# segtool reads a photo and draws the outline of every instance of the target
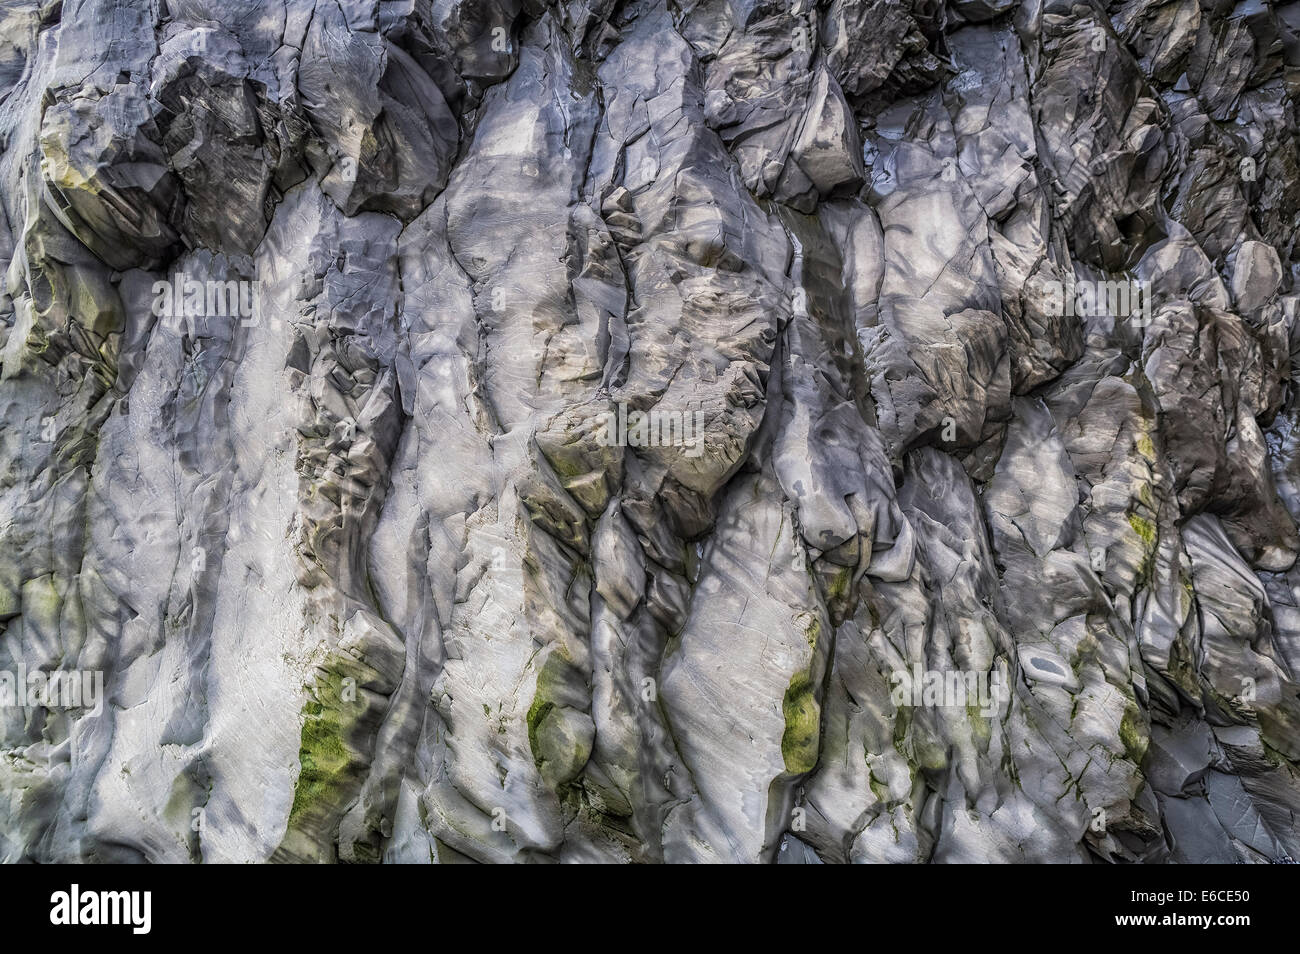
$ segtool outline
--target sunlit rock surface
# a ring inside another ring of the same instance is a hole
[[[1300,3],[821,0],[810,3],[487,0],[5,0],[0,13],[0,860],[8,862],[1278,862],[1300,857],[1300,409],[1294,380],[1300,212]],[[95,698],[28,693],[36,681],[86,676]]]

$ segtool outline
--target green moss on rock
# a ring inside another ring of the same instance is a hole
[[[1158,546],[1158,534],[1156,524],[1152,521],[1133,513],[1128,513],[1128,523],[1143,542],[1143,558],[1137,569],[1137,584],[1139,588],[1148,584],[1154,575],[1155,563],[1155,557]]]
[[[537,733],[541,722],[554,707],[554,703],[543,698],[540,692],[534,699],[526,716],[526,720],[530,749],[539,765],[542,759]]]
[[[781,749],[786,771],[795,774],[809,772],[816,766],[819,748],[820,710],[808,672],[800,671],[794,675],[785,693],[782,704],[785,727],[782,738]]]
[[[295,790],[289,821],[291,827],[318,802],[345,780],[349,760],[342,717],[341,678],[332,674],[319,685],[316,699],[304,707],[304,722],[301,735],[299,758],[301,767]]]
[[[1143,541],[1147,548],[1154,548],[1157,540],[1157,529],[1155,523],[1131,512],[1128,516],[1128,523]]]
[[[1140,765],[1146,753],[1149,743],[1149,738],[1140,723],[1140,712],[1135,706],[1129,705],[1125,710],[1120,726],[1120,739],[1124,747],[1126,757],[1136,765]]]
[[[804,635],[807,642],[810,646],[815,648],[821,632],[821,621],[817,616],[811,615],[807,624],[804,629]]]
[[[846,567],[837,571],[831,581],[829,588],[829,598],[833,600],[842,600],[848,598],[852,576],[852,570]]]
[[[574,779],[589,760],[594,739],[594,723],[589,715],[590,699],[585,674],[579,670],[563,647],[557,647],[545,657],[538,674],[533,700],[526,716],[529,745],[536,766],[545,783],[557,790]]]

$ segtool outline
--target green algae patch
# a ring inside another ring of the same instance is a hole
[[[1154,548],[1157,540],[1157,532],[1155,523],[1130,512],[1128,516],[1129,524],[1142,540],[1148,549]]]
[[[839,627],[850,617],[856,608],[857,596],[853,583],[853,570],[849,567],[834,568],[828,573],[827,569],[818,567],[818,573],[823,581],[826,594],[826,607],[829,614],[832,627]]]
[[[849,598],[852,578],[852,568],[845,567],[837,571],[833,577],[828,589],[828,595],[831,600],[841,601]]]
[[[305,706],[299,754],[300,768],[288,825],[293,827],[317,804],[346,781],[350,759],[345,739],[345,726],[342,718],[341,677],[332,674],[318,687],[317,698]]]
[[[526,716],[529,745],[535,764],[544,782],[557,791],[577,777],[588,761],[594,744],[594,723],[589,714],[590,698],[586,675],[576,667],[564,647],[558,647],[547,655],[538,673],[534,697]]]
[[[783,697],[782,706],[785,725],[781,743],[781,749],[786,771],[792,774],[806,773],[816,766],[819,752],[820,708],[815,697],[814,688],[807,672],[801,671],[794,675]]]
[[[63,603],[53,573],[26,581],[21,590],[21,606],[23,615],[28,619],[28,625],[42,632],[58,632]]]
[[[1145,734],[1139,721],[1141,712],[1134,706],[1130,705],[1126,708],[1121,721],[1119,734],[1127,758],[1136,765],[1140,765],[1146,753],[1149,743],[1149,737]]]
[[[949,766],[947,745],[936,737],[930,729],[922,723],[917,723],[912,733],[912,747],[917,766],[925,772],[938,773],[945,771]]]
[[[543,699],[540,694],[535,698],[526,716],[526,720],[530,749],[534,756],[535,761],[539,766],[543,759],[538,739],[538,730],[542,722],[555,706],[553,702]]]
[[[971,728],[973,739],[982,751],[986,751],[992,737],[992,729],[991,720],[984,715],[983,708],[977,704],[971,704],[966,707],[967,718]]]
[[[819,638],[821,634],[821,620],[815,615],[809,614],[809,621],[804,629],[804,637],[810,647],[816,647]]]
[[[891,801],[890,792],[887,783],[876,776],[873,769],[868,767],[869,776],[868,780],[870,790],[878,802],[882,805],[888,805]]]
[[[1127,518],[1130,526],[1143,542],[1143,558],[1137,569],[1136,585],[1139,589],[1150,583],[1154,575],[1155,567],[1155,558],[1158,547],[1158,536],[1156,524],[1152,521],[1133,513],[1128,513]]]

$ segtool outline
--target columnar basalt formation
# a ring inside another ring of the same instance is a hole
[[[1300,353],[1300,3],[1097,0],[7,0],[0,16],[0,860],[8,862],[1278,862],[1300,857],[1300,410],[1292,359]],[[102,674],[102,697],[69,699],[53,691],[55,675]]]

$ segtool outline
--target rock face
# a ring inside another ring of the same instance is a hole
[[[1278,862],[1300,857],[1300,410],[1292,359],[1300,355],[1300,3],[1216,5],[1188,0],[797,0],[568,0],[9,0],[0,12],[0,414],[0,860],[11,862]]]

